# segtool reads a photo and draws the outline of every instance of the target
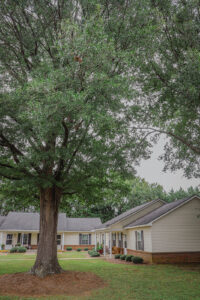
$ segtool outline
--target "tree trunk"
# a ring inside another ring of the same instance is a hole
[[[40,232],[39,241],[36,260],[35,263],[30,272],[40,277],[44,277],[49,274],[61,273],[62,270],[58,262],[57,255],[57,233],[58,213],[58,209],[60,201],[61,196],[61,192],[55,186],[50,188],[42,189],[40,191]]]

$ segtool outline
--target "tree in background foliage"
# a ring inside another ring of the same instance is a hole
[[[146,8],[148,12],[144,26],[144,43],[138,47],[138,52],[134,58],[133,66],[138,65],[138,86],[141,92],[142,101],[141,110],[138,110],[138,115],[141,122],[141,126],[148,136],[154,133],[158,133],[168,135],[169,139],[165,146],[165,151],[161,158],[165,161],[165,170],[169,169],[173,170],[182,169],[186,177],[200,177],[200,92],[199,88],[200,78],[200,19],[199,0],[180,0],[176,1],[170,0],[151,0],[146,2]]]
[[[40,196],[40,237],[36,260],[31,272],[42,277],[50,273],[61,273],[61,268],[57,259],[57,247],[56,242],[58,211],[63,197],[77,195],[79,199],[86,199],[90,204],[104,187],[112,189],[112,177],[115,172],[125,179],[129,174],[134,172],[132,166],[133,162],[137,163],[141,157],[148,157],[149,153],[146,149],[149,144],[139,132],[129,132],[130,122],[127,117],[130,106],[134,106],[133,76],[131,58],[136,50],[143,21],[138,15],[137,7],[128,1],[49,1],[21,0],[19,1],[0,1],[0,72],[1,76],[0,103],[0,176],[11,181],[20,181],[19,187],[30,186],[30,193],[34,188]],[[144,10],[142,5],[141,10],[142,15]]]

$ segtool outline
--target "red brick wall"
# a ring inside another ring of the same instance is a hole
[[[155,263],[159,264],[182,263],[200,263],[200,252],[185,252],[181,253],[152,253],[152,262]]]
[[[144,262],[159,264],[168,264],[187,263],[200,263],[200,252],[196,252],[168,253],[152,253],[143,251],[139,251],[135,250],[127,249],[127,254],[138,256],[142,257],[144,260]]]
[[[76,249],[81,248],[83,251],[86,247],[87,248],[90,250],[96,246],[94,245],[64,245],[64,247],[65,251],[67,247],[72,247],[72,250],[78,250]],[[31,249],[37,249],[38,246],[36,245],[31,245]]]
[[[88,248],[90,250],[96,246],[94,245],[64,245],[64,247],[65,251],[67,247],[72,247],[72,250],[77,250],[79,248],[83,250],[86,248]]]
[[[127,254],[131,255],[138,256],[142,257],[145,263],[152,263],[152,253],[143,251],[135,250],[127,249]]]

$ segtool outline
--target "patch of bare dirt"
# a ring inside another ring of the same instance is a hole
[[[56,295],[67,295],[65,296],[74,295],[86,295],[94,289],[103,288],[106,284],[101,278],[94,274],[89,272],[83,272],[67,271],[61,274],[50,275],[44,278],[39,278],[33,275],[26,273],[5,274],[0,276],[0,295],[7,296],[11,295],[29,297],[38,297]]]

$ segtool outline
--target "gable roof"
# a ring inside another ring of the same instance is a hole
[[[102,224],[100,218],[67,218],[67,222],[66,231],[89,231],[93,230],[96,226],[100,226]]]
[[[180,206],[191,200],[196,197],[200,199],[200,197],[195,195],[194,196],[174,201],[166,204],[149,213],[133,222],[125,226],[124,228],[130,228],[138,226],[148,225],[159,218],[160,218],[169,213]]]
[[[119,215],[108,221],[104,223],[98,227],[95,228],[98,229],[109,227],[109,226],[115,224],[113,223],[117,223],[122,220],[125,219],[131,215],[136,213],[150,205],[158,201],[165,203],[165,201],[158,199],[148,202],[146,202],[143,204],[135,207]]]
[[[0,216],[0,227],[2,225],[6,217],[4,216]]]
[[[0,230],[4,230],[23,231],[23,230],[30,231],[39,231],[39,226],[40,214],[38,213],[33,213],[15,212],[11,212],[5,217],[0,217]],[[65,213],[60,213],[58,217],[58,225],[57,230],[60,231],[88,231],[92,230],[95,226],[97,226],[101,224],[101,222],[100,218],[67,218]],[[1,222],[1,218],[3,218],[2,220]]]

